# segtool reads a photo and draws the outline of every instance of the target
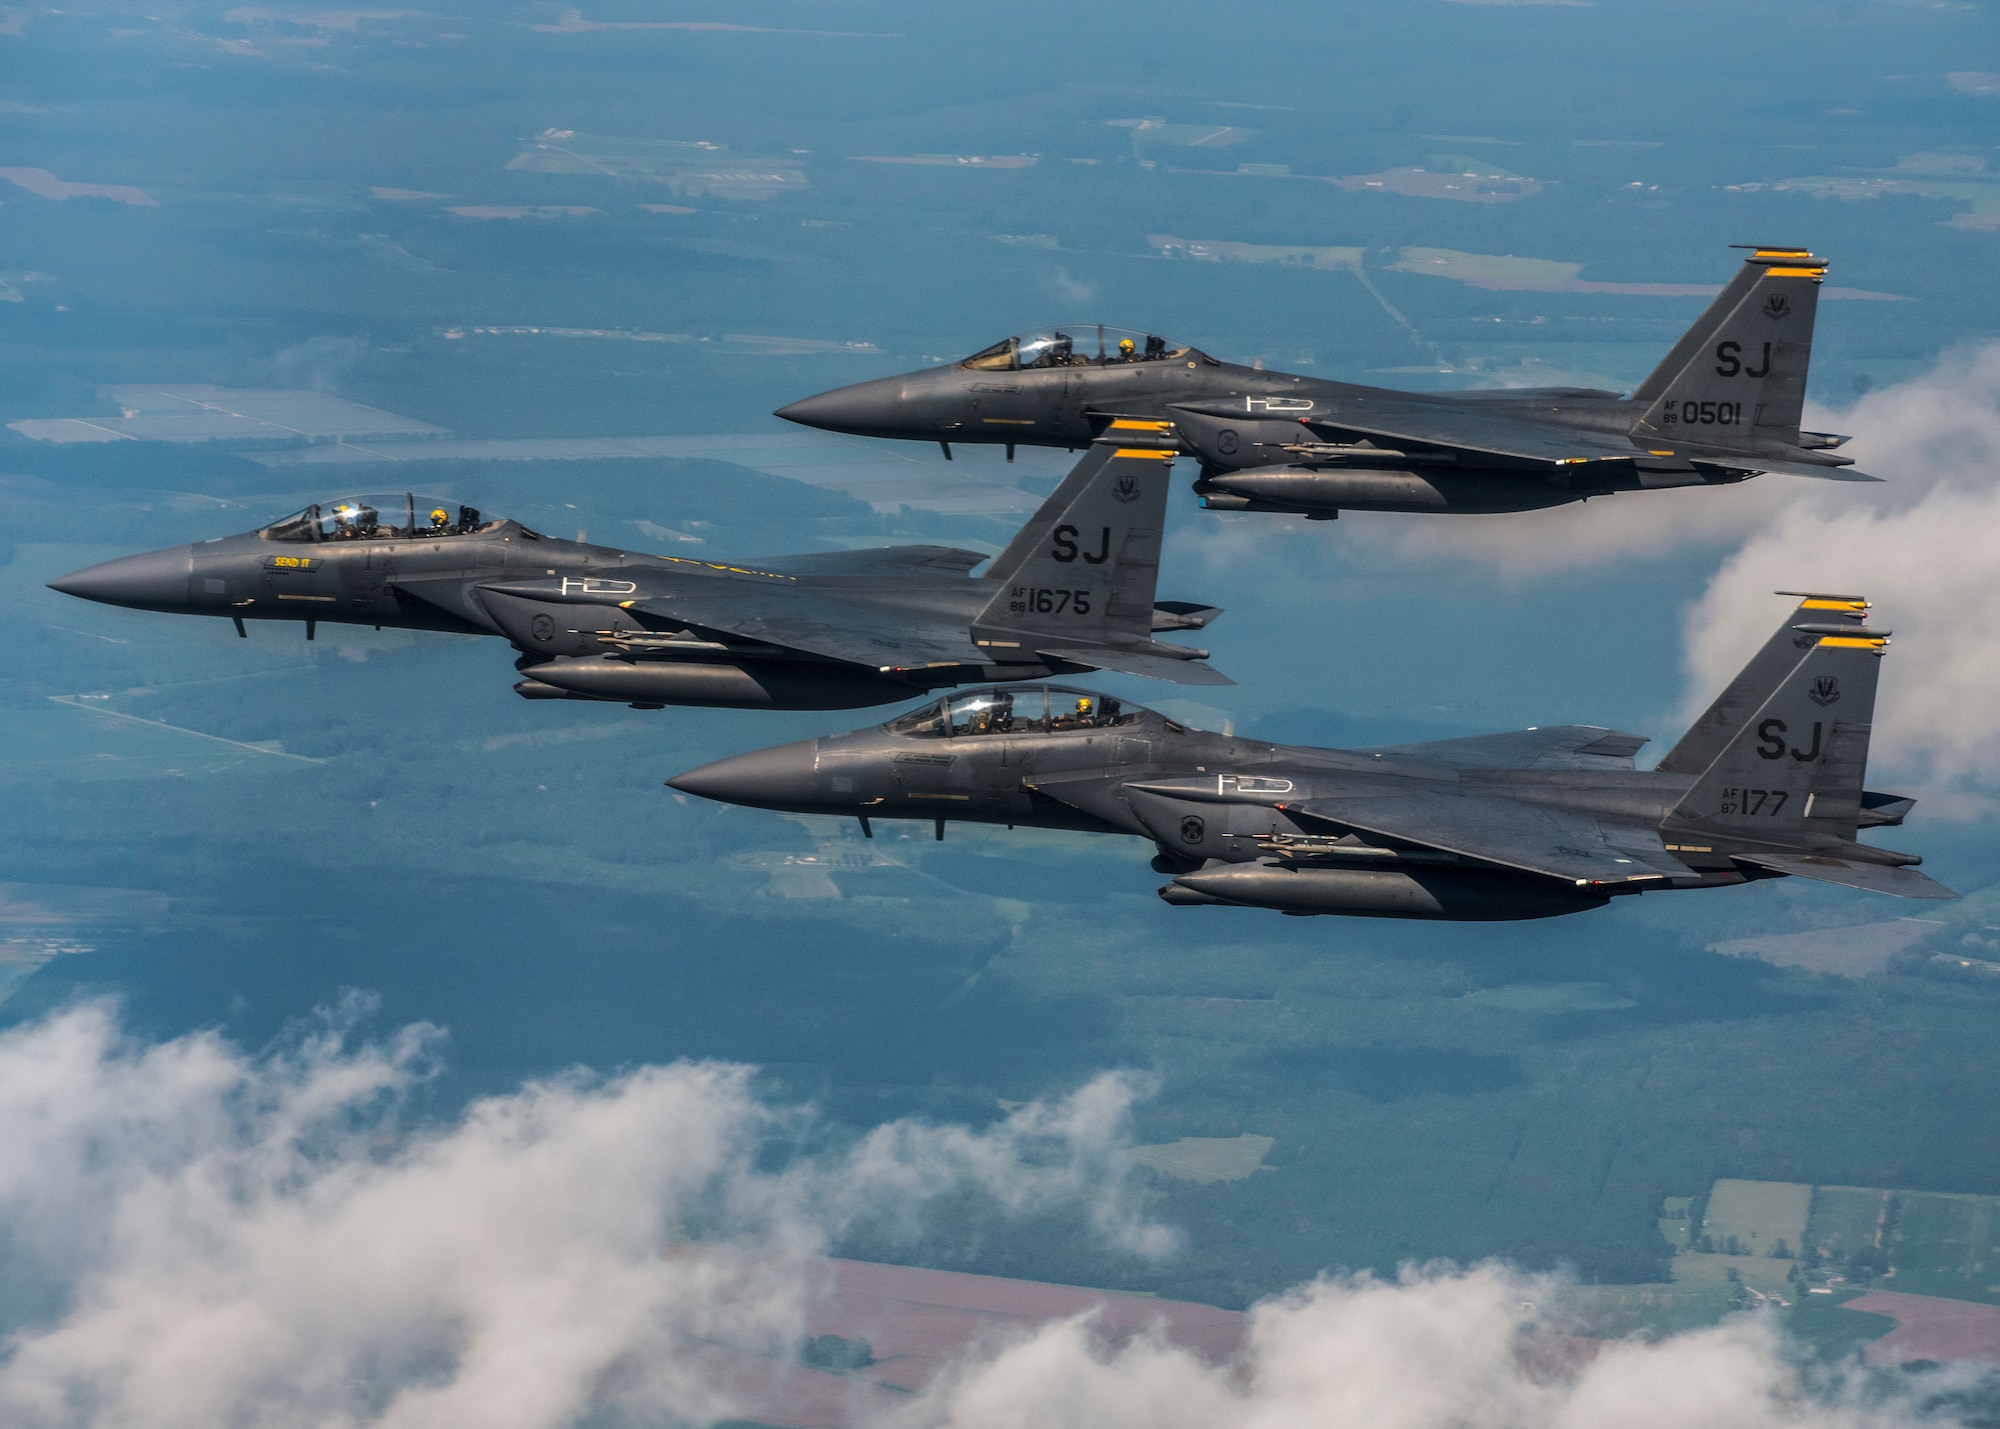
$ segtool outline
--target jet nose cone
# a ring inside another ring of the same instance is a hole
[[[860,404],[849,398],[854,388],[843,388],[824,392],[798,400],[776,410],[774,415],[791,422],[823,430],[844,431],[854,427]]]
[[[673,789],[715,801],[771,809],[795,809],[813,804],[818,741],[810,740],[758,750],[717,761],[676,776],[665,782]]]
[[[905,401],[904,378],[892,377],[856,384],[807,397],[778,409],[774,415],[789,421],[823,430],[862,435],[901,435],[917,417]]]
[[[74,572],[47,583],[49,588],[65,594],[113,605],[152,609],[187,609],[193,556],[190,547],[177,547],[115,559]]]

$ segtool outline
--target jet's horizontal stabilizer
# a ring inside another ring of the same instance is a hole
[[[1156,601],[1153,609],[1152,630],[1158,632],[1168,630],[1203,629],[1224,612],[1222,608],[1181,601]]]
[[[1766,472],[1845,482],[1880,483],[1887,480],[1850,465],[1826,465],[1815,463],[1774,460],[1766,458],[1750,458],[1745,464]],[[1697,465],[1709,464],[1698,457],[1693,459]]]
[[[1864,790],[1860,803],[1859,826],[1863,828],[1901,825],[1916,802],[1913,797]]]
[[[1961,895],[1912,868],[1871,862],[1857,862],[1819,854],[1739,853],[1731,855],[1739,862],[1748,863],[1776,872],[1905,898],[1935,900],[1958,899]]]
[[[1191,685],[1232,685],[1235,681],[1205,663],[1203,655],[1195,655],[1184,648],[1155,642],[1149,645],[1091,646],[1036,645],[1036,653],[1041,656],[1105,670]]]

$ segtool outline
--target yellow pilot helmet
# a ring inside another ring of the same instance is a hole
[[[1076,713],[1081,714],[1088,714],[1092,708],[1092,700],[1088,697],[1079,697],[1076,703]]]
[[[439,507],[433,509],[430,513],[430,520],[434,526],[443,526],[449,524],[449,515],[445,508]]]
[[[1129,357],[1135,352],[1135,342],[1130,338],[1124,338],[1119,344],[1119,350],[1121,354]]]

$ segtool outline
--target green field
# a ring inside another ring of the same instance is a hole
[[[1241,1180],[1262,1169],[1264,1160],[1275,1143],[1271,1137],[1247,1133],[1233,1138],[1184,1137],[1173,1143],[1133,1148],[1133,1160],[1164,1175],[1200,1184]]]
[[[1803,1297],[1785,1314],[1783,1322],[1786,1333],[1825,1360],[1839,1360],[1893,1331],[1898,1322],[1889,1316],[1843,1308],[1843,1300],[1852,1296],[1811,1294]]]
[[[1718,1254],[1758,1256],[1796,1257],[1806,1237],[1813,1188],[1799,1183],[1721,1179],[1714,1183],[1702,1225],[1701,1242]]]
[[[1721,1282],[1701,1284],[1647,1284],[1580,1287],[1575,1293],[1575,1312],[1580,1332],[1612,1339],[1635,1334],[1664,1335],[1714,1324],[1735,1309],[1743,1296],[1737,1285]]]
[[[1815,1187],[1807,1236],[1808,1248],[1826,1261],[1843,1264],[1879,1248],[1878,1234],[1889,1210],[1890,1193],[1876,1189],[1839,1186]]]
[[[1661,1236],[1679,1253],[1690,1248],[1693,1230],[1690,1214],[1692,1197],[1668,1197],[1663,1200],[1662,1210],[1658,1225]]]
[[[2000,1222],[2000,1197],[1901,1191],[1889,1257],[1894,1290],[2000,1304],[2000,1255],[1996,1252],[1996,1222]]]

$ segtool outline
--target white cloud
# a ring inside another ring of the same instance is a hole
[[[208,1429],[219,1424],[531,1429],[573,1424],[592,1411],[648,1421],[708,1422],[741,1407],[704,1343],[783,1353],[796,1341],[808,1291],[805,1258],[862,1217],[916,1217],[927,1199],[971,1187],[1017,1213],[1078,1205],[1121,1244],[1156,1251],[1167,1243],[1135,1215],[1120,1170],[1133,1082],[1108,1075],[1060,1103],[1032,1105],[984,1132],[904,1122],[770,1171],[760,1163],[772,1142],[814,1130],[809,1111],[769,1107],[751,1094],[747,1067],[678,1063],[599,1080],[578,1073],[479,1102],[447,1126],[406,1131],[398,1121],[438,1050],[435,1029],[410,1028],[383,1046],[346,1046],[353,1007],[273,1055],[254,1059],[207,1033],[144,1048],[125,1040],[109,1007],[83,1006],[0,1036],[0,1239],[40,1291],[10,1275],[12,1334],[0,1359],[0,1420],[14,1429]],[[663,1254],[687,1230],[700,1244]]]
[[[1044,276],[1048,289],[1061,301],[1077,307],[1094,301],[1098,291],[1097,285],[1089,280],[1073,277],[1066,269],[1058,268]]]
[[[1654,1340],[1622,1340],[1588,1359],[1550,1333],[1549,1308],[1561,1302],[1564,1286],[1492,1265],[1407,1271],[1399,1280],[1325,1279],[1254,1309],[1247,1346],[1237,1362],[1215,1367],[1153,1335],[1113,1347],[1095,1337],[1088,1317],[1057,1323],[936,1383],[891,1429],[1300,1429],[1328,1425],[1368,1425],[1375,1429],[1758,1429],[1888,1429],[1934,1422],[1923,1397],[1946,1384],[1967,1384],[1971,1373],[1937,1374],[1876,1390],[1873,1399],[1838,1375],[1811,1381],[1794,1367],[1769,1319],[1738,1318],[1718,1327]]]
[[[280,351],[272,360],[271,367],[274,378],[285,386],[327,391],[335,390],[367,357],[369,344],[362,338],[319,335]]]

